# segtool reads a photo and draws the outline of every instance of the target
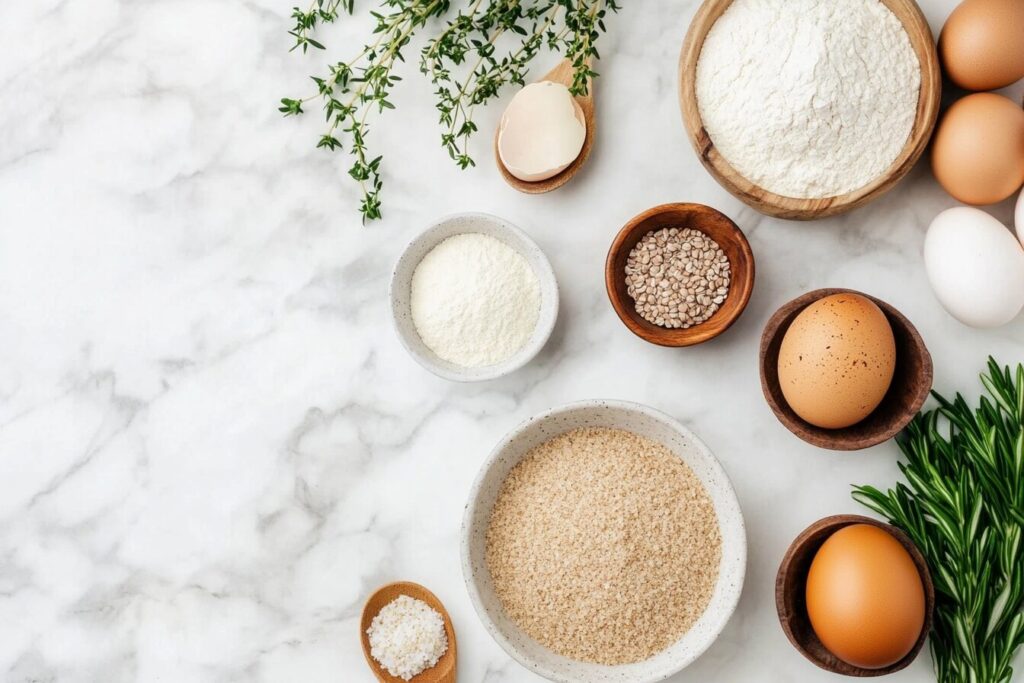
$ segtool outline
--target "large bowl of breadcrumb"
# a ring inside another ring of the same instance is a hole
[[[636,403],[594,399],[555,408],[525,421],[502,439],[492,451],[472,486],[462,526],[462,564],[470,599],[488,632],[509,655],[542,677],[565,683],[654,683],[679,672],[707,650],[723,630],[739,602],[746,566],[746,536],[739,503],[724,468],[702,441],[687,427],[664,413]]]

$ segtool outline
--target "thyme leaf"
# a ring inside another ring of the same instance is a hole
[[[462,0],[465,5],[421,51],[420,71],[434,83],[441,128],[441,145],[462,170],[475,165],[467,144],[478,128],[473,118],[476,107],[486,104],[508,84],[524,85],[530,64],[542,47],[562,53],[573,62],[572,94],[586,94],[590,81],[598,75],[590,66],[597,57],[596,40],[605,29],[606,12],[619,10],[616,0]],[[381,218],[381,156],[371,157],[367,147],[369,114],[396,108],[390,99],[391,90],[402,79],[392,71],[403,60],[403,50],[428,20],[449,14],[451,0],[382,0],[378,11],[369,12],[376,22],[368,42],[355,57],[328,65],[326,74],[310,76],[316,91],[302,98],[281,98],[278,110],[285,116],[303,115],[310,104],[317,100],[325,114],[326,127],[315,147],[333,151],[347,149],[353,161],[347,174],[362,187],[360,208],[364,222]],[[318,29],[354,12],[354,0],[315,0],[305,9],[293,7],[292,50],[327,49],[314,35]],[[514,44],[507,52],[500,51],[498,45],[504,35]]]

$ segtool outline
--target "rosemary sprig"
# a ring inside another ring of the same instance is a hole
[[[884,493],[871,486],[855,486],[853,497],[907,532],[926,558],[937,590],[931,649],[939,683],[1007,683],[1012,677],[1011,660],[1024,641],[1024,547],[1021,542],[1024,525],[1024,365],[1018,365],[1014,374],[989,357],[987,374],[980,376],[987,393],[973,411],[959,393],[951,402],[935,392],[940,408],[917,416],[897,441],[907,461],[899,466],[908,482]]]

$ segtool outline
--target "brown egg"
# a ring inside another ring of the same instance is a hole
[[[955,9],[945,23],[939,41],[939,51],[945,73],[956,85],[969,90],[993,90],[1007,86],[1024,77],[1024,3],[1020,0],[966,0]]]
[[[787,404],[804,420],[819,427],[835,429],[853,425],[868,416],[884,398],[894,374],[896,353],[895,342],[891,326],[880,308],[865,297],[854,294],[837,294],[820,299],[803,310],[793,321],[783,337],[778,358],[779,382]]]
[[[843,528],[831,535],[816,553],[809,570],[806,587],[806,607],[813,630],[823,645],[838,658],[852,665],[869,669],[882,668],[898,662],[912,650],[922,630],[925,618],[925,598],[923,582],[911,556],[901,543],[885,530],[868,524],[855,524]]]
[[[979,205],[999,202],[1013,194],[1024,182],[1024,109],[1005,97],[990,93],[976,93],[963,98],[952,105],[940,123],[933,141],[932,166],[935,177],[947,192],[955,198],[967,204]]]

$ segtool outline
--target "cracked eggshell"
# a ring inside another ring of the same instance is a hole
[[[498,150],[502,163],[512,175],[526,182],[537,182],[553,177],[569,166],[580,155],[586,135],[586,124],[582,110],[565,86],[559,83],[542,81],[527,85],[514,96],[502,116],[498,137]]]
[[[1024,247],[1001,222],[983,211],[968,207],[955,207],[942,212],[932,222],[927,233],[924,248],[924,262],[929,281],[936,296],[945,309],[960,322],[973,327],[990,328],[1004,325],[1016,317],[1024,305]]]

